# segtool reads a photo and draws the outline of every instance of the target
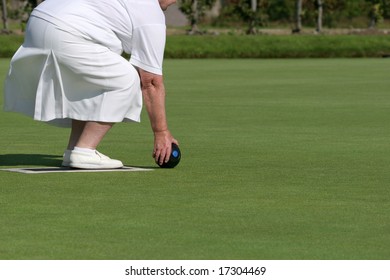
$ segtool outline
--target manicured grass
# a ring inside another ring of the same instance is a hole
[[[180,142],[183,156],[181,164],[173,170],[156,169],[150,172],[129,173],[95,173],[27,175],[0,171],[0,259],[390,259],[390,231],[390,143],[390,107],[388,70],[390,59],[306,59],[302,60],[167,60],[165,64],[168,112],[171,130]],[[68,130],[52,127],[13,113],[0,112],[1,135],[0,168],[20,166],[51,166],[60,164]],[[146,114],[141,124],[117,124],[100,146],[101,151],[130,165],[149,167],[155,166],[151,157],[152,139]],[[0,60],[0,76],[4,77],[9,60]]]

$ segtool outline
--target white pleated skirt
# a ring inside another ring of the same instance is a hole
[[[72,119],[86,121],[112,122],[114,123],[132,121],[139,122],[142,108],[142,96],[139,77],[135,68],[119,54],[97,43],[86,39],[80,34],[74,34],[61,30],[57,27],[39,18],[31,17],[28,26],[24,43],[12,58],[8,75],[5,82],[4,105],[4,110],[18,112],[30,116],[37,120],[60,126],[70,126]]]

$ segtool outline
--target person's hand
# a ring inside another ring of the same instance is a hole
[[[168,162],[172,151],[172,143],[179,145],[177,140],[173,138],[173,137],[169,131],[170,130],[167,130],[159,132],[154,132],[154,144],[153,157],[158,164],[160,165],[164,163],[164,162]]]

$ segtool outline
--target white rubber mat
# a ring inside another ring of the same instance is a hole
[[[123,168],[113,169],[89,169],[91,170],[83,169],[76,169],[65,167],[43,167],[21,168],[16,168],[0,169],[0,171],[19,172],[17,173],[33,174],[54,173],[64,172],[71,173],[92,172],[134,172],[147,171],[151,171],[154,169],[135,167],[130,167],[124,166]]]

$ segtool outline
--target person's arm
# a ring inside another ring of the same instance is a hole
[[[153,156],[158,163],[161,164],[168,161],[170,156],[172,143],[178,144],[177,140],[173,138],[168,128],[165,107],[165,89],[163,81],[163,76],[154,74],[143,70],[139,68],[139,72],[141,81],[141,88],[146,109],[148,113],[152,129],[154,133],[154,145]]]

